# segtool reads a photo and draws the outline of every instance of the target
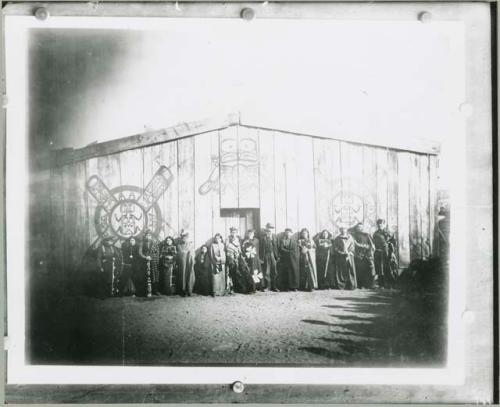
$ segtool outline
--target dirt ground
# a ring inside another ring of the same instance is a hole
[[[446,336],[443,300],[434,295],[408,295],[396,290],[362,290],[348,291],[326,290],[327,291],[242,294],[215,298],[196,295],[190,298],[172,297],[98,299],[81,296],[43,301],[33,308],[27,352],[34,364],[84,364],[143,365],[212,364],[285,365],[300,364],[338,366],[396,366],[439,365],[445,362],[445,344]]]

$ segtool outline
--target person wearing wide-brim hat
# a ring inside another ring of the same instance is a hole
[[[183,296],[191,296],[195,282],[195,278],[194,263],[195,265],[194,250],[190,238],[190,233],[186,230],[181,230],[180,237],[177,247],[177,270],[176,287],[177,293]]]
[[[113,245],[115,238],[111,236],[105,236],[102,240],[97,252],[98,280],[98,286],[97,288],[98,294],[101,298],[117,295],[119,292],[119,280],[123,265],[121,250]]]
[[[270,289],[273,291],[278,292],[278,274],[277,263],[279,260],[278,243],[276,237],[271,231],[275,228],[271,223],[266,223],[263,236],[261,237],[259,254],[260,254],[264,279],[264,283],[263,290]]]
[[[233,226],[229,228],[229,234],[226,240],[226,246],[230,239],[231,240],[238,240],[240,246],[243,240],[239,234],[239,231],[237,227]]]

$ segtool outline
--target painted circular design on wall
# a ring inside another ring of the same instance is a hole
[[[126,239],[140,235],[146,229],[150,229],[154,235],[159,235],[161,228],[161,211],[157,203],[154,203],[148,212],[139,199],[143,192],[141,188],[127,185],[114,188],[110,190],[111,195],[116,199],[116,204],[108,210],[100,204],[96,207],[94,219],[95,226],[97,233],[101,238],[107,236],[114,236],[122,239]]]
[[[372,194],[362,194],[349,191],[344,191],[346,192],[337,193],[333,198],[331,202],[331,215],[334,225],[338,228],[341,223],[347,223],[348,226],[351,227],[360,222],[364,223],[368,223],[371,227],[375,226],[376,220],[376,204]]]

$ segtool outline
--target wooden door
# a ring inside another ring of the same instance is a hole
[[[239,230],[239,234],[243,239],[246,234],[246,232],[250,229],[258,230],[260,226],[260,218],[259,214],[260,210],[256,208],[251,208],[247,209],[221,209],[221,216],[225,222],[225,236],[228,236],[231,227],[237,227]]]

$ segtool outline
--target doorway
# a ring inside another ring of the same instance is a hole
[[[246,233],[249,229],[253,229],[257,231],[257,233],[260,228],[260,209],[256,208],[237,208],[233,209],[221,209],[220,213],[221,217],[225,222],[225,236],[229,236],[229,231],[232,226],[238,228],[240,237],[245,238]]]

